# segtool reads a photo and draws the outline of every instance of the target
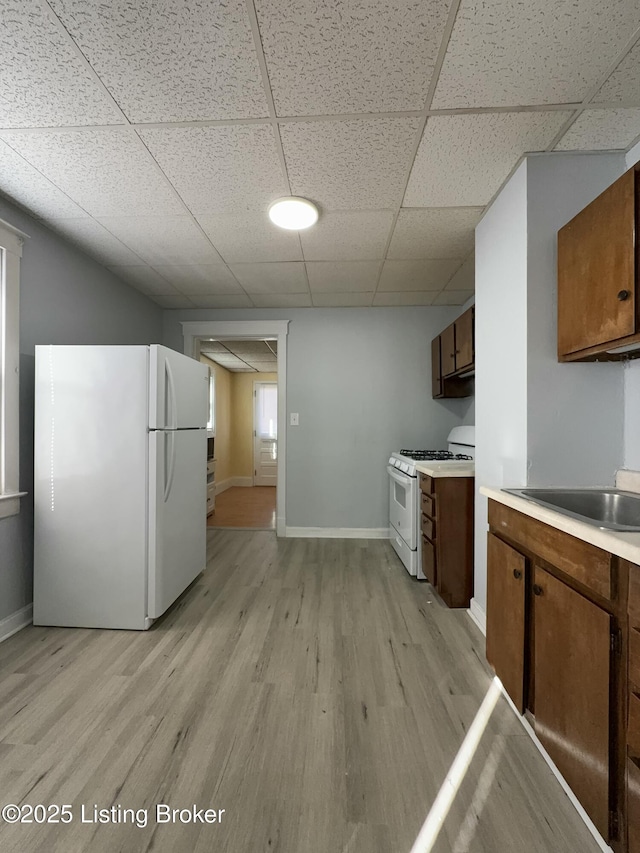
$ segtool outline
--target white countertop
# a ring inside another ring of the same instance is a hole
[[[640,532],[623,532],[604,529],[580,521],[516,495],[510,494],[499,489],[482,486],[479,492],[487,497],[595,546],[637,564],[640,564]]]
[[[421,473],[425,474],[434,478],[447,477],[475,477],[475,465],[473,461],[433,461],[431,462],[422,462],[416,464],[416,470]]]

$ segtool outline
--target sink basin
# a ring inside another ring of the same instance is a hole
[[[503,489],[503,491],[516,495],[571,517],[598,527],[618,531],[640,531],[640,494],[614,489],[523,488],[525,489]]]

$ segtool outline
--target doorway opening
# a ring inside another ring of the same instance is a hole
[[[212,373],[213,404],[210,423],[210,451],[214,458],[208,462],[208,492],[216,495],[208,507],[208,526],[256,529],[275,529],[279,536],[285,535],[285,432],[282,426],[285,422],[286,366],[286,340],[288,321],[215,321],[183,324],[185,352],[208,364]]]

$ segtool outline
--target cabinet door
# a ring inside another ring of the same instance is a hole
[[[558,232],[558,354],[562,356],[636,333],[635,284],[635,172],[633,168],[612,185]]]
[[[441,346],[440,335],[432,340],[431,345],[431,360],[432,382],[432,397],[435,398],[441,397],[443,393],[441,371]]]
[[[441,370],[442,376],[447,376],[456,371],[455,352],[455,324],[451,324],[440,334],[441,344]]]
[[[471,307],[455,321],[456,364],[456,370],[461,370],[474,364],[474,309]]]
[[[539,567],[535,567],[534,582],[535,664],[535,728],[538,736],[551,757],[604,838],[609,837],[609,716],[611,617],[597,606]]]
[[[486,655],[489,662],[502,682],[505,689],[520,712],[524,712],[525,604],[525,560],[524,556],[490,533],[488,539]]]

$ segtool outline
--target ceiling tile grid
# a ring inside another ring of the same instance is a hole
[[[414,162],[403,203],[405,207],[478,206],[487,204],[498,190],[524,152],[544,151],[572,113],[565,111],[547,111],[543,112],[514,112],[433,116],[429,118]]]
[[[292,193],[311,199],[320,205],[321,211],[371,209],[397,206],[401,199],[416,142],[416,133],[422,120],[416,118],[380,119],[332,122],[297,122],[280,125],[280,131]]]
[[[480,217],[524,154],[549,150],[627,150],[640,136],[640,6],[631,0],[461,0],[452,7],[449,0],[229,0],[224,2],[135,0],[0,0],[0,193],[165,308],[336,307],[462,304],[474,290],[474,229]],[[300,233],[280,230],[266,218],[269,203],[291,193],[311,198],[320,207],[319,223]]]
[[[157,122],[262,117],[268,113],[246,7],[244,0],[226,0],[222,3],[173,0],[169,3],[158,3],[154,0],[112,0],[108,3],[82,0],[50,0],[52,7],[126,115],[132,122]]]
[[[447,0],[325,0],[256,0],[256,10],[269,77],[278,116],[320,115],[415,110],[423,109],[450,6]]]
[[[640,24],[640,10],[637,4],[628,0],[579,0],[462,0],[439,79],[432,106],[445,109],[470,107],[509,106],[579,103],[587,96],[625,46],[631,34]]]

